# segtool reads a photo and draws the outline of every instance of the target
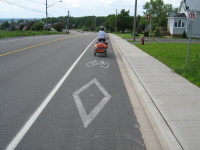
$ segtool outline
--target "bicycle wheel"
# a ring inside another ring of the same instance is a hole
[[[103,68],[108,68],[109,66],[109,64],[105,62],[103,62],[99,65]]]
[[[94,50],[94,56],[96,56],[96,50]]]
[[[106,58],[107,56],[107,51],[104,52],[105,56]]]
[[[95,62],[91,61],[87,62],[86,65],[87,67],[91,67],[95,66]]]

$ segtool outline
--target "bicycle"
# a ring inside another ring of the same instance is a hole
[[[88,67],[92,67],[96,65],[99,65],[103,68],[108,68],[109,66],[110,65],[102,60],[100,61],[93,60],[95,61],[90,61],[86,63],[87,68]]]

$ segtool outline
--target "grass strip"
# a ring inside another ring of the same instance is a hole
[[[191,48],[190,59],[189,63],[186,67],[186,61],[188,45],[187,43],[147,43],[144,45],[142,45],[138,43],[135,44],[135,45],[144,51],[160,61],[165,64],[177,73],[184,77],[191,82],[200,87],[200,45],[199,43],[191,44]]]
[[[65,34],[67,33],[59,32],[45,31],[12,31],[0,30],[0,38],[10,37],[23,36],[39,35],[43,35],[54,34]]]

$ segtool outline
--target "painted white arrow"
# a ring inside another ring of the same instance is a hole
[[[93,120],[97,115],[110,99],[111,97],[111,96],[98,81],[95,77],[94,79],[89,82],[75,92],[73,94],[74,99],[79,112],[81,118],[84,126],[86,129],[88,126]],[[93,84],[95,84],[104,95],[105,96],[95,107],[89,114],[87,114],[82,102],[79,96],[79,94],[83,92],[86,89],[92,85]]]

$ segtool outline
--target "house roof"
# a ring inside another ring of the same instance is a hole
[[[182,14],[178,14],[172,17],[186,17],[185,13],[180,13]]]
[[[182,14],[176,14],[166,18],[169,18],[167,19],[174,18],[186,18],[186,14],[184,13],[180,13]]]
[[[180,8],[183,7],[184,7],[185,10],[189,9],[188,10],[196,11],[200,11],[200,1],[198,0],[182,0],[181,5],[180,3]]]

